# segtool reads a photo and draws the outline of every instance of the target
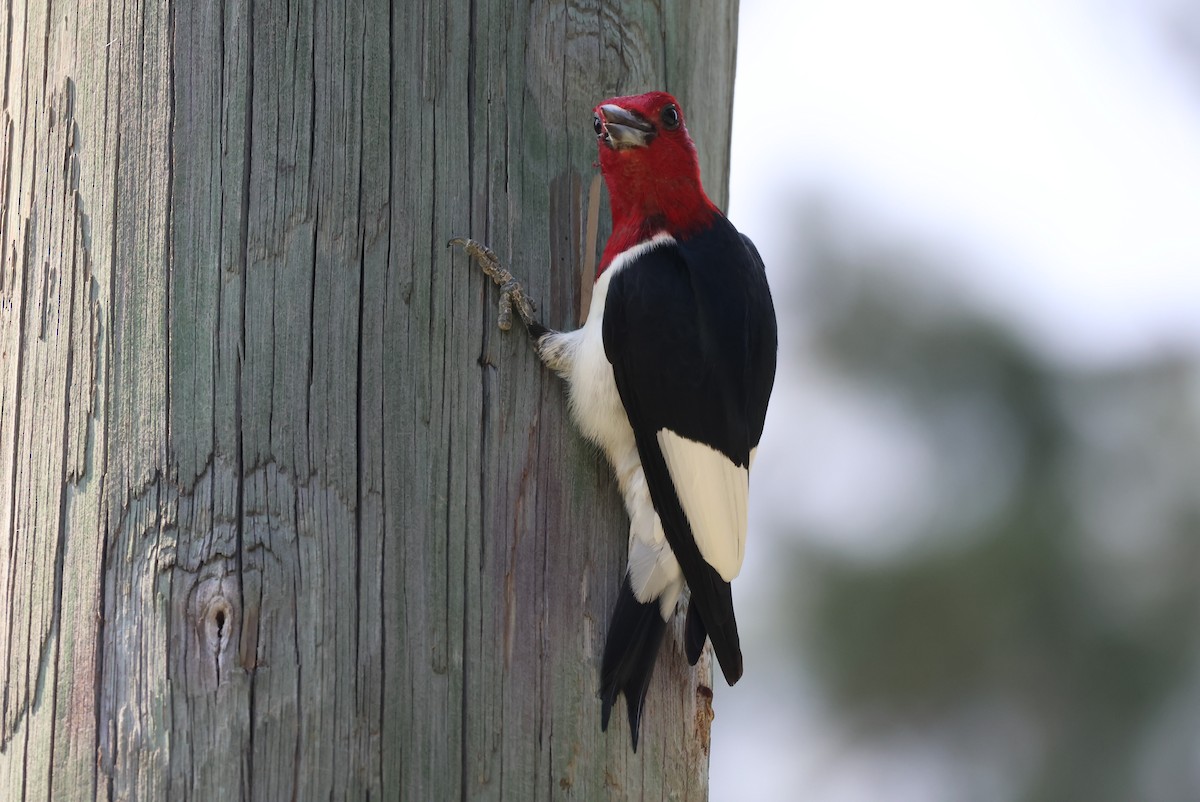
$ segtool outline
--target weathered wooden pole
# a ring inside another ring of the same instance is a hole
[[[694,799],[706,796],[709,672],[688,669],[675,642],[664,647],[635,756],[621,712],[602,735],[596,696],[599,653],[623,566],[627,524],[607,468],[569,426],[560,384],[539,367],[522,334],[496,331],[494,288],[445,241],[459,233],[486,239],[526,282],[551,325],[574,326],[608,212],[600,214],[599,242],[588,242],[595,155],[589,108],[605,96],[664,87],[683,101],[712,197],[725,199],[736,25],[733,0],[606,4],[477,0],[441,4],[259,0],[54,3],[8,2],[0,27],[6,47],[0,173],[0,658],[0,799]]]

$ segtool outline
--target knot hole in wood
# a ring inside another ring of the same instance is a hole
[[[197,644],[196,658],[200,663],[200,675],[204,687],[213,689],[232,677],[239,661],[238,648],[242,618],[237,583],[231,575],[220,577],[211,577],[200,581],[196,587],[191,608]]]
[[[231,640],[235,626],[234,601],[222,595],[217,595],[210,599],[205,606],[203,617],[203,625],[206,643],[210,651],[218,653],[226,649]]]

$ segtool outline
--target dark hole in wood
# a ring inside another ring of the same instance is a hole
[[[215,620],[217,627],[217,633],[218,639],[221,639],[223,634],[223,629],[225,622],[225,611],[222,609],[217,609],[215,616]]]

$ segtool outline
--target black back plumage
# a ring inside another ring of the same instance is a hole
[[[750,451],[759,443],[775,372],[777,333],[774,311],[761,259],[753,245],[718,213],[712,225],[697,234],[652,248],[625,266],[610,281],[603,322],[604,350],[613,367],[616,385],[634,433],[650,493],[668,541],[691,591],[686,640],[687,657],[694,663],[708,635],[727,681],[733,685],[742,675],[742,660],[730,586],[700,554],[656,437],[661,428],[716,449],[738,466],[748,466]],[[615,615],[609,641],[630,642],[628,633],[617,632]],[[626,677],[625,686],[645,692],[645,684]],[[645,661],[626,658],[625,665],[642,665]]]

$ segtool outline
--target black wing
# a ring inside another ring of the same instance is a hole
[[[689,616],[689,658],[698,653],[706,631],[728,682],[733,685],[742,674],[742,660],[729,583],[703,558],[674,486],[656,436],[662,428],[721,452],[736,466],[748,466],[750,451],[759,443],[775,370],[777,335],[774,311],[758,251],[722,216],[715,217],[713,225],[700,234],[654,248],[621,269],[610,283],[603,321],[604,344],[622,402],[633,429],[650,493],[668,541],[690,588],[693,608]]]

